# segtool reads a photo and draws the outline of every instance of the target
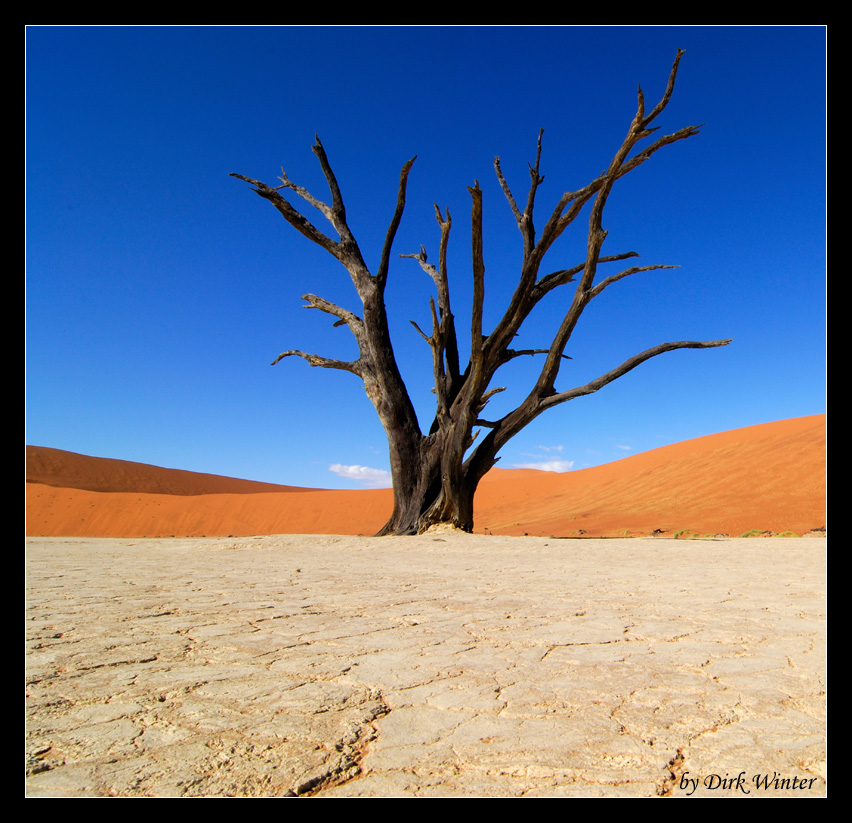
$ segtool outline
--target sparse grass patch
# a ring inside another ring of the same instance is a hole
[[[752,529],[740,535],[743,538],[754,537],[763,535],[763,531],[756,529]]]

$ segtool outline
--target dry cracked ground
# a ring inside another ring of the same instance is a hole
[[[282,536],[232,539],[123,540],[40,538],[27,541],[27,795],[34,796],[817,796],[825,794],[825,539],[575,540],[435,534],[406,538]]]

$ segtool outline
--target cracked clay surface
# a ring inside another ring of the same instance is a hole
[[[35,538],[27,542],[27,792],[28,796],[173,795],[300,796],[817,796],[825,794],[825,539],[581,540],[435,534],[407,538],[308,536],[160,540]]]

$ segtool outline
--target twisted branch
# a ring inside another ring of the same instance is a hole
[[[361,361],[354,361],[350,362],[327,358],[317,355],[304,352],[300,350],[289,350],[279,354],[277,358],[270,364],[274,366],[283,359],[290,356],[297,356],[302,358],[308,362],[312,367],[321,367],[348,371],[359,376],[364,377]]]

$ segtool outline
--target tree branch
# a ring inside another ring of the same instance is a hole
[[[416,156],[404,164],[401,170],[395,211],[388,228],[376,276],[380,289],[384,289],[388,274],[391,247],[400,223],[404,209],[408,175],[413,164],[416,160]]]
[[[328,205],[314,197],[305,188],[298,185],[289,180],[283,167],[281,167],[281,175],[279,178],[282,182],[282,186],[275,187],[276,191],[282,188],[286,188],[292,190],[304,200],[323,214],[329,222],[332,222],[332,212]]]
[[[543,230],[541,242],[542,254],[564,231],[577,216],[585,203],[606,185],[610,187],[614,181],[631,172],[664,146],[698,134],[700,126],[689,126],[662,137],[627,161],[627,156],[635,144],[652,133],[647,127],[667,106],[674,89],[678,66],[684,50],[678,50],[664,95],[649,115],[644,116],[644,99],[640,86],[637,112],[628,134],[606,172],[581,189],[574,192],[566,192],[560,200]]]
[[[536,160],[534,165],[529,166],[531,181],[526,207],[523,214],[520,210],[502,171],[499,157],[495,157],[494,166],[498,181],[506,197],[519,228],[525,240],[525,250],[527,254],[535,246],[534,228],[532,222],[535,198],[538,186],[543,182],[544,178],[540,173],[540,161],[541,157],[543,129],[540,129],[537,143]]]
[[[494,464],[497,452],[513,437],[533,420],[548,409],[577,397],[593,393],[609,383],[617,379],[647,360],[668,351],[684,348],[710,348],[728,345],[731,339],[712,341],[682,341],[662,344],[639,354],[629,359],[616,368],[587,384],[564,392],[543,396],[534,390],[518,407],[493,423],[477,420],[477,425],[487,426],[491,430],[485,439],[465,462],[465,469],[480,477]]]
[[[387,433],[395,490],[395,512],[398,508],[400,483],[410,488],[415,481],[405,476],[404,469],[418,452],[422,435],[415,411],[395,358],[384,299],[384,289],[392,244],[402,216],[407,178],[413,160],[403,165],[394,213],[385,238],[377,277],[371,274],[347,222],[343,197],[323,146],[318,137],[312,149],[320,164],[331,194],[331,205],[323,203],[302,188],[294,185],[282,170],[282,188],[290,188],[323,213],[338,233],[340,240],[336,241],[321,232],[283,197],[276,188],[238,174],[232,175],[255,186],[256,193],[270,201],[292,226],[310,240],[326,250],[346,268],[363,306],[363,315],[359,317],[321,298],[309,294],[309,306],[328,312],[347,324],[356,336],[359,348],[359,358],[351,363],[294,350],[283,352],[274,362],[290,356],[303,357],[310,365],[348,371],[362,378],[368,395]]]
[[[433,345],[434,341],[432,337],[426,335],[419,326],[416,321],[410,319],[410,323],[426,342],[430,344],[430,346]]]
[[[613,157],[606,171],[579,190],[564,193],[545,224],[539,239],[533,247],[532,207],[537,186],[541,181],[539,170],[541,139],[540,133],[535,167],[531,167],[532,183],[526,212],[521,214],[499,165],[499,158],[495,163],[498,179],[525,239],[525,248],[520,280],[506,312],[493,331],[487,343],[489,362],[493,368],[499,367],[500,350],[508,345],[538,301],[553,288],[571,281],[582,271],[572,305],[554,341],[537,386],[545,395],[553,383],[547,379],[547,372],[555,374],[565,346],[578,319],[589,299],[598,263],[620,257],[601,258],[600,253],[606,234],[602,226],[603,209],[615,181],[639,166],[664,146],[698,133],[698,127],[690,126],[658,139],[643,151],[630,158],[634,145],[654,132],[648,126],[666,107],[673,91],[679,62],[683,52],[679,50],[670,73],[666,91],[657,106],[646,117],[643,96],[640,88],[637,112],[621,145]],[[589,224],[586,261],[582,267],[555,272],[536,282],[537,271],[547,251],[577,217],[586,203],[595,198]]]
[[[671,134],[663,136],[625,162],[618,174],[617,179],[622,177],[636,168],[643,163],[652,155],[665,146],[673,143],[696,135],[700,133],[701,124],[685,127]]]
[[[289,350],[279,354],[277,358],[270,364],[274,366],[283,359],[290,356],[297,356],[302,358],[308,362],[311,366],[342,370],[348,371],[361,377],[363,377],[362,369],[360,361],[354,361],[350,362],[331,359],[308,353],[298,350]]]
[[[551,346],[547,359],[537,382],[535,392],[542,396],[551,395],[558,368],[558,362],[582,312],[589,301],[608,285],[621,277],[617,275],[604,283],[594,292],[593,285],[602,246],[607,234],[602,225],[604,208],[615,181],[643,162],[662,146],[697,133],[697,127],[688,127],[658,140],[644,151],[628,162],[628,156],[635,145],[651,133],[645,126],[666,107],[673,89],[678,64],[683,52],[679,49],[664,96],[647,118],[644,113],[644,99],[640,87],[637,112],[622,144],[613,157],[606,172],[586,188],[586,193],[596,188],[589,221],[586,262],[571,305]],[[565,230],[567,216],[572,220],[576,217],[576,205],[588,196],[584,193],[565,214],[554,220],[556,212],[548,222],[540,246],[551,243]]]
[[[525,356],[529,356],[539,354],[545,354],[549,353],[549,349],[535,349],[517,350],[507,349],[504,354],[503,363],[507,362],[518,357]],[[561,358],[568,360],[573,359],[569,356],[562,353]]]
[[[306,218],[299,212],[280,194],[277,189],[259,181],[237,173],[231,173],[230,176],[240,179],[254,186],[254,190],[258,195],[271,202],[287,221],[292,226],[307,238],[327,251],[340,261],[342,250],[340,244],[320,231]]]
[[[580,396],[591,394],[622,376],[651,358],[670,351],[689,348],[698,349],[719,347],[728,345],[732,339],[711,341],[683,341],[664,343],[645,351],[630,358],[619,366],[585,385],[563,392],[557,393],[543,399],[539,405],[542,411]]]
[[[436,218],[441,230],[441,236],[439,246],[439,264],[435,281],[438,292],[439,301],[438,305],[442,316],[446,315],[451,316],[450,300],[448,278],[447,255],[448,244],[452,221],[448,207],[446,213],[446,218],[444,218],[437,204],[433,204],[436,214]]]
[[[490,399],[490,398],[498,393],[505,391],[507,387],[496,387],[489,390],[483,394],[480,403],[479,409],[481,410],[484,406]]]
[[[494,166],[498,181],[510,206],[512,212],[515,217],[517,223],[520,229],[522,224],[522,214],[514,198],[502,171],[499,156],[494,158]]]
[[[444,347],[444,354],[446,361],[446,371],[449,381],[448,392],[452,396],[458,387],[460,376],[460,369],[458,343],[453,313],[451,309],[448,276],[447,251],[452,222],[448,207],[446,211],[446,219],[442,215],[440,209],[434,204],[436,218],[441,230],[441,235],[439,247],[439,255],[438,278],[436,282],[438,293],[438,303]]]
[[[354,313],[316,295],[310,294],[306,294],[301,297],[309,303],[303,308],[312,309],[318,309],[339,318],[339,321],[333,325],[347,324],[357,339],[360,340],[364,330],[362,319]]]
[[[533,214],[535,197],[538,186],[544,181],[544,176],[540,174],[540,163],[542,147],[542,138],[544,129],[542,128],[539,133],[537,144],[537,148],[535,165],[530,167],[531,184],[529,189],[527,205],[524,212],[524,216],[530,229],[532,229],[532,218]],[[530,233],[530,249],[534,244],[534,231]]]
[[[662,98],[649,115],[642,119],[642,127],[645,128],[665,109],[670,99],[674,89],[679,63],[685,51],[682,49],[678,49],[668,80],[666,89]]]
[[[230,175],[253,185],[258,194],[271,202],[292,226],[309,239],[329,252],[345,266],[360,294],[371,276],[355,239],[347,223],[344,203],[339,186],[320,140],[317,136],[312,150],[318,159],[332,196],[331,207],[318,199],[302,187],[291,182],[282,168],[282,186],[274,187],[234,172]],[[282,188],[290,188],[311,205],[320,210],[333,226],[340,238],[339,242],[332,239],[319,230],[278,192]]]
[[[417,260],[423,270],[435,282],[438,298],[438,312],[436,313],[434,301],[429,299],[433,318],[433,338],[426,338],[417,326],[418,330],[430,344],[437,359],[432,358],[439,413],[447,410],[452,401],[459,386],[460,378],[458,346],[453,314],[451,310],[447,270],[447,250],[451,224],[451,217],[448,209],[445,220],[438,206],[434,203],[435,215],[441,229],[438,268],[429,263],[426,251],[422,245],[418,254],[399,254],[400,258],[408,258]]]
[[[485,270],[483,253],[482,216],[482,193],[477,180],[475,186],[467,188],[472,198],[472,259],[473,281],[473,300],[471,330],[471,364],[473,372],[477,374],[477,380],[481,379],[483,343],[482,334],[482,325],[484,301],[484,282]]]
[[[440,274],[434,265],[428,263],[428,257],[425,248],[421,245],[420,251],[416,253],[398,254],[401,259],[416,259],[425,273],[435,282],[436,286],[440,289],[440,284],[441,278]]]
[[[679,265],[672,265],[658,264],[639,267],[631,267],[616,274],[608,277],[592,288],[589,293],[590,300],[598,295],[608,286],[635,273],[658,270],[679,268]]]
[[[315,143],[311,148],[318,159],[332,196],[332,204],[330,210],[330,214],[328,218],[340,235],[342,240],[351,237],[346,219],[345,208],[339,186],[319,137],[315,134]]]
[[[554,288],[572,282],[575,275],[584,270],[586,264],[582,263],[571,268],[550,273],[539,279],[534,288],[534,299],[536,303]],[[619,261],[640,256],[637,252],[632,251],[625,253],[599,258],[598,264]]]

